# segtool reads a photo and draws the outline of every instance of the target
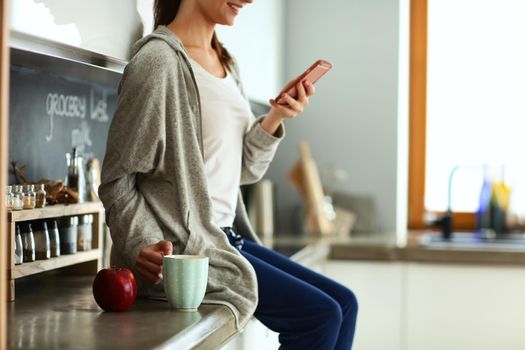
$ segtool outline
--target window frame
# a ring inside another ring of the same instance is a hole
[[[426,123],[427,101],[427,69],[428,29],[428,0],[411,0],[410,7],[410,77],[409,106],[409,171],[408,206],[408,229],[426,229],[431,226],[425,221],[425,187],[426,165]],[[476,213],[468,212],[453,212],[453,228],[457,230],[475,230]],[[430,212],[439,217],[444,212]]]

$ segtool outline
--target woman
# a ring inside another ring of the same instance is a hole
[[[306,82],[297,85],[298,97],[284,96],[279,103],[270,99],[272,107],[267,115],[255,119],[243,94],[235,61],[222,46],[215,35],[215,24],[232,25],[241,8],[254,0],[155,0],[155,31],[136,43],[120,84],[118,106],[110,129],[99,194],[107,211],[107,219],[113,239],[112,264],[129,266],[137,273],[141,295],[162,295],[161,272],[163,255],[172,253],[205,255],[209,257],[209,279],[204,303],[224,304],[234,313],[237,329],[242,329],[253,314],[270,329],[280,333],[279,339],[283,349],[351,349],[358,303],[351,291],[323,276],[305,268],[262,246],[250,226],[239,190],[240,185],[256,182],[263,176],[284,134],[283,119],[294,117],[301,112],[314,92],[314,87]]]

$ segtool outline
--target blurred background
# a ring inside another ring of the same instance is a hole
[[[286,122],[286,135],[262,183],[244,189],[253,225],[275,248],[292,255],[313,242],[324,241],[330,248],[324,260],[315,268],[355,290],[361,304],[355,349],[522,349],[525,342],[525,235],[525,162],[523,158],[525,122],[525,47],[522,43],[525,35],[525,1],[519,0],[335,0],[327,2],[308,0],[256,0],[242,10],[234,27],[218,27],[218,37],[239,62],[243,82],[255,114],[266,112],[269,99],[277,95],[284,84],[321,58],[333,62],[334,68],[316,84],[316,93],[307,109],[296,119]],[[130,45],[153,30],[152,0],[15,0],[10,3],[11,48],[35,54],[49,51],[50,41],[107,57],[115,67],[110,74],[49,63],[51,76],[39,77],[39,57],[21,53],[12,57],[11,75],[18,78],[11,82],[9,159],[31,164],[26,174],[35,180],[42,177],[62,177],[64,156],[72,146],[81,147],[85,155],[102,160],[107,130],[116,99],[115,88],[121,66],[129,59]],[[61,119],[67,138],[56,131],[55,145],[43,140],[38,148],[27,148],[27,138],[38,133],[48,136],[49,112],[23,108],[25,102],[52,90],[23,95],[32,80],[30,73],[52,83],[52,75],[65,75],[84,81],[62,89],[91,96],[88,103],[98,103],[107,119],[93,117],[87,125],[73,118]],[[318,232],[307,224],[309,203],[292,184],[288,175],[300,157],[298,146],[303,140],[308,144],[323,191],[323,216],[335,224],[337,233]],[[231,347],[255,349],[276,346],[275,333],[254,330]],[[9,184],[18,181],[10,168]],[[40,152],[47,147],[51,150],[44,158]]]

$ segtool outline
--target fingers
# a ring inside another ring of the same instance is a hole
[[[299,82],[296,86],[297,94],[297,100],[303,107],[303,108],[308,105],[309,101],[306,94],[305,87],[303,82]]]
[[[159,274],[156,275],[152,273],[146,269],[139,265],[135,265],[136,269],[145,280],[153,284],[158,284],[161,280],[161,275]]]
[[[305,82],[304,80],[304,85],[306,89],[306,96],[312,96],[315,92],[315,86],[310,82],[306,80]]]
[[[290,108],[298,114],[302,112],[304,108],[302,104],[297,100],[296,100],[289,95],[285,93],[284,95],[283,93],[282,99],[289,107]]]
[[[163,260],[163,255],[156,247],[156,245],[152,246],[147,247],[140,251],[139,256],[137,259],[140,258],[147,260],[155,264],[162,266]]]
[[[162,240],[155,244],[148,246],[141,250],[135,262],[135,267],[145,280],[155,284],[160,282],[162,279],[162,273],[163,259],[164,255],[171,255],[173,252],[173,242],[166,240]]]
[[[160,252],[164,255],[171,255],[173,252],[173,243],[170,241],[164,240],[160,240],[156,245],[159,251]]]
[[[141,267],[155,275],[159,275],[162,271],[162,265],[157,264],[145,259],[139,255],[139,256],[136,260],[136,265]]]
[[[280,116],[290,118],[296,117],[298,113],[287,105],[287,104],[284,105],[276,102],[276,101],[272,99],[269,101],[272,106],[273,109],[275,109],[275,113]]]

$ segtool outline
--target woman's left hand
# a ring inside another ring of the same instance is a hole
[[[296,83],[297,97],[296,99],[285,93],[282,96],[279,102],[282,102],[282,104],[271,98],[269,101],[272,107],[260,125],[271,134],[274,134],[283,119],[290,119],[294,118],[304,110],[304,109],[309,103],[308,97],[312,96],[315,92],[315,88],[313,84],[307,81]]]

